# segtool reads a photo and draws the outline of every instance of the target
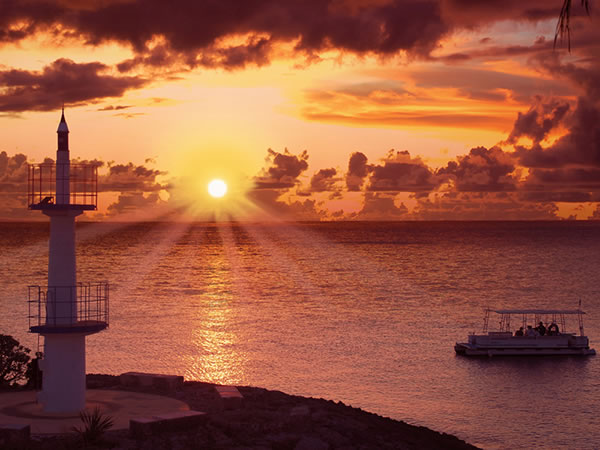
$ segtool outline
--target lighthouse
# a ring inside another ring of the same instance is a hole
[[[38,365],[43,372],[42,389],[38,393],[38,402],[42,404],[44,413],[74,413],[85,409],[86,373],[86,336],[102,331],[108,327],[108,301],[109,287],[107,282],[83,283],[77,281],[75,231],[75,218],[86,211],[97,210],[97,166],[84,164],[71,164],[69,146],[69,130],[63,110],[58,128],[58,148],[56,154],[56,163],[29,165],[28,196],[29,209],[38,210],[50,218],[50,233],[47,286],[29,286],[29,324],[30,332],[39,334],[43,339],[43,358]]]

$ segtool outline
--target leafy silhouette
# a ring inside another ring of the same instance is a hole
[[[84,444],[92,444],[98,442],[104,433],[110,429],[113,426],[114,422],[112,417],[104,414],[97,406],[91,412],[87,410],[81,411],[79,415],[82,422],[82,427],[73,427],[73,431],[77,433],[82,437]]]
[[[559,17],[556,28],[554,42],[554,49],[556,46],[557,40],[560,36],[561,42],[565,34],[566,34],[568,44],[568,48],[569,52],[571,51],[570,38],[570,20],[571,12],[572,0],[564,0]],[[581,3],[589,17],[590,14],[590,0],[581,0]]]
[[[12,336],[0,334],[0,386],[11,386],[19,382],[26,381],[27,375],[28,364],[30,360],[30,349],[23,346],[15,339]]]

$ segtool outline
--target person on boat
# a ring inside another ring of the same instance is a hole
[[[523,327],[521,327],[515,332],[515,336],[524,336],[524,332]]]
[[[557,324],[553,322],[553,323],[550,324],[548,328],[548,335],[555,336],[560,334],[559,332],[559,328]]]
[[[536,329],[541,337],[545,335],[547,330],[542,321],[540,321],[538,326]]]
[[[534,337],[539,336],[539,334],[536,329],[533,329],[531,325],[528,325],[527,327],[526,336],[530,337]]]

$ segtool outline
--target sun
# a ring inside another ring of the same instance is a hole
[[[215,198],[220,198],[224,196],[227,192],[227,184],[223,180],[219,179],[213,179],[208,185],[208,191],[211,196]]]

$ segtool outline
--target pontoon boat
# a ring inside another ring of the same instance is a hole
[[[586,313],[579,309],[575,310],[510,309],[497,310],[485,309],[483,334],[470,334],[466,343],[456,343],[455,350],[457,354],[469,356],[514,356],[521,355],[525,356],[552,355],[576,355],[580,356],[595,355],[595,350],[589,347],[589,339],[584,334],[582,316]],[[579,334],[567,332],[567,322],[566,317],[577,316],[579,328]],[[499,315],[499,329],[495,331],[487,331],[491,313]],[[517,329],[514,333],[513,328]]]

